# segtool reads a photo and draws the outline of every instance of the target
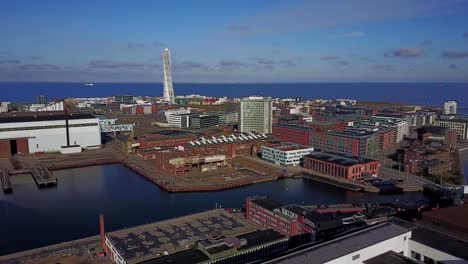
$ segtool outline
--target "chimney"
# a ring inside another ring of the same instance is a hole
[[[107,253],[107,249],[105,241],[105,233],[104,218],[103,214],[99,214],[100,234],[101,244],[101,246],[103,251]]]

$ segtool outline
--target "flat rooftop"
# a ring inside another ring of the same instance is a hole
[[[159,258],[141,263],[144,264],[176,264],[197,263],[207,261],[209,260],[209,257],[199,250],[195,248],[190,249],[186,250],[170,255]],[[260,230],[256,231],[243,235],[236,237],[242,239],[246,239],[248,243],[238,248],[238,251],[243,251],[251,249],[264,244],[269,243],[283,239],[287,239],[288,238],[270,229],[265,230]],[[223,244],[222,246],[210,249],[211,253],[218,253],[215,251],[222,251],[230,248]]]
[[[423,213],[423,221],[428,222],[435,225],[443,227],[447,229],[455,230],[458,232],[463,234],[468,237],[468,222],[466,218],[460,217],[461,215],[468,216],[468,202],[458,206],[454,206],[426,212]]]
[[[164,256],[165,251],[171,254],[185,250],[189,247],[193,246],[197,241],[204,240],[215,237],[229,237],[241,235],[255,231],[256,227],[251,224],[244,219],[229,213],[222,209],[213,210],[186,216],[164,221],[108,233],[107,237],[127,263],[132,263],[143,260]]]
[[[275,209],[285,206],[286,205],[282,203],[271,199],[266,197],[260,197],[258,198],[252,198],[251,202],[252,202],[260,206],[265,209],[272,211]]]
[[[330,135],[346,137],[357,138],[363,137],[367,137],[371,136],[376,133],[375,131],[359,130],[345,130],[343,131],[337,131],[329,132],[326,134]]]
[[[47,113],[43,114],[40,112],[36,112],[35,111],[36,115],[23,115],[22,113],[18,113],[15,115],[10,114],[8,115],[0,115],[0,123],[12,123],[29,122],[52,121],[56,121],[65,120],[65,115],[63,112],[60,114],[55,114]],[[91,114],[87,113],[71,113],[68,118],[69,120],[88,119],[96,119],[97,117]]]
[[[410,230],[388,222],[342,237],[341,237],[319,245],[304,249],[294,253],[289,254],[264,263],[302,264],[307,263],[324,263],[352,253],[375,244],[379,243],[397,236],[410,232]],[[308,258],[310,261],[306,262]]]
[[[417,264],[422,262],[416,261],[414,260],[397,253],[393,251],[389,251],[385,253],[377,256],[373,258],[367,260],[362,263],[366,264]]]
[[[370,159],[352,156],[341,155],[333,153],[327,152],[312,152],[312,153],[305,156],[306,157],[318,160],[335,164],[348,167],[351,166],[359,164],[363,164],[374,161]]]
[[[457,237],[450,235],[447,233],[442,233],[441,231],[426,227],[419,227],[414,229],[412,233],[411,240],[415,241],[446,253],[459,258],[466,260],[468,260],[468,240],[463,240]],[[463,214],[458,215],[462,216]]]
[[[297,144],[285,142],[283,142],[277,145],[269,146],[267,147],[270,148],[283,151],[291,151],[296,150],[309,149],[313,147]]]

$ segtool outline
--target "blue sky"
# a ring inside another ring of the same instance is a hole
[[[117,0],[71,1],[49,0],[36,1],[26,0],[1,0],[0,8],[0,81],[61,81],[84,82],[162,82],[161,54],[164,47],[172,49],[173,77],[176,82],[339,82],[343,81],[440,82],[468,82],[468,0],[326,0],[304,1],[247,0],[227,1],[206,0],[196,1]]]

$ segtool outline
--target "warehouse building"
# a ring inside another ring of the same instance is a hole
[[[23,154],[43,152],[57,152],[62,150],[63,146],[67,146],[67,136],[69,139],[69,145],[78,146],[83,148],[100,147],[101,143],[101,138],[99,122],[98,118],[91,114],[76,113],[68,115],[68,130],[66,124],[66,117],[63,113],[45,112],[41,113],[28,113],[4,115],[0,116],[0,156],[10,156],[18,154]]]

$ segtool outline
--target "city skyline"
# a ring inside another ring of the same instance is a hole
[[[357,5],[347,1],[267,1],[219,3],[212,1],[187,7],[187,2],[155,3],[143,0],[137,6],[130,2],[84,1],[72,5],[50,0],[41,2],[7,1],[0,3],[0,23],[8,26],[0,27],[0,33],[6,38],[0,45],[0,81],[62,81],[85,82],[160,82],[163,75],[160,50],[167,46],[175,52],[172,65],[176,82],[334,82],[339,81],[426,82],[465,82],[468,63],[468,32],[466,15],[468,0],[436,1],[362,1]],[[169,19],[175,11],[178,19]],[[109,10],[104,15],[100,10]]]

